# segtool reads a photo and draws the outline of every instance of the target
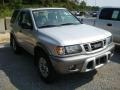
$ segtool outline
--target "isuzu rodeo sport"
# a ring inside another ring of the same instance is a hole
[[[16,53],[20,52],[21,48],[21,47],[31,54],[35,56],[35,62],[38,68],[40,75],[44,81],[49,82],[53,80],[56,75],[56,72],[59,73],[63,74],[77,72],[87,72],[95,69],[101,67],[109,62],[112,56],[113,56],[114,44],[112,41],[112,35],[110,32],[91,26],[83,24],[81,24],[79,20],[66,9],[64,8],[27,8],[25,9],[19,9],[15,10],[11,19],[10,44],[14,51]]]

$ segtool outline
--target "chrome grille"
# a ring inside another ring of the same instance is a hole
[[[93,43],[89,44],[91,45],[91,49],[94,50],[95,50],[99,49],[103,47],[103,42],[101,41]]]
[[[106,40],[102,40],[102,41],[95,42],[84,44],[83,46],[86,52],[88,52],[96,50],[103,48],[106,44]]]

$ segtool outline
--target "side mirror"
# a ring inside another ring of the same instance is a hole
[[[32,29],[34,27],[30,24],[26,23],[21,23],[21,27],[24,29]]]
[[[83,24],[83,18],[79,18],[80,23]]]
[[[80,21],[83,25],[83,19],[80,19]]]
[[[77,18],[82,25],[83,23],[83,18],[82,18],[78,16]]]

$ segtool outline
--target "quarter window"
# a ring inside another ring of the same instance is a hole
[[[112,15],[112,19],[115,20],[117,20],[119,13],[119,11],[118,10],[114,10]]]
[[[120,12],[118,16],[118,21],[120,21]]]

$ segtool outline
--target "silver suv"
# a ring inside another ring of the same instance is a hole
[[[10,43],[15,53],[21,52],[20,51],[22,46],[22,48],[23,48],[35,57],[35,62],[38,68],[40,75],[44,81],[48,82],[53,81],[56,75],[56,72],[59,73],[63,74],[77,72],[87,72],[95,69],[104,65],[108,63],[113,55],[114,45],[112,41],[112,35],[110,32],[91,26],[83,24],[81,24],[79,20],[70,13],[67,9],[63,8],[38,8],[32,9],[34,8],[27,8],[29,9],[25,9],[15,10],[12,17],[11,22],[11,27],[12,29],[10,35]]]

